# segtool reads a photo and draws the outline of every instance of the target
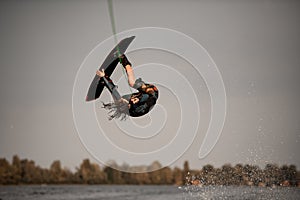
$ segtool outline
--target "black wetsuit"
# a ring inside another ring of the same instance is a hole
[[[121,96],[117,90],[117,88],[109,77],[103,77],[104,82],[106,87],[108,88],[112,95],[116,106],[111,106],[111,104],[104,104],[105,107],[105,105],[109,105],[109,109],[114,108],[114,112],[121,112],[125,114],[127,114],[133,117],[138,117],[147,114],[153,107],[155,105],[158,98],[158,92],[157,88],[153,85],[151,84],[147,84],[140,78],[136,80],[134,86],[132,87],[138,90],[138,92],[131,94],[125,95],[121,97]],[[129,110],[127,108],[127,111],[123,109],[118,109],[117,102],[122,99],[122,98],[127,100],[128,101],[130,105],[126,105]],[[146,84],[146,88],[151,88],[155,91],[154,92],[148,93],[141,87]],[[134,103],[130,100],[134,98],[138,98],[140,100],[136,103]],[[114,113],[112,118],[115,116],[119,116],[120,114],[121,113]]]
[[[138,92],[136,93],[131,94],[131,98],[134,97],[138,98],[139,100],[138,102],[134,104],[131,100],[130,102],[130,108],[129,110],[130,116],[134,117],[138,117],[143,115],[149,112],[153,107],[155,105],[158,98],[158,92],[157,88],[153,85],[151,84],[147,84],[140,78],[136,80],[134,86],[132,87],[138,90]],[[146,88],[150,87],[154,89],[154,93],[147,93],[146,94],[145,89],[142,89],[142,85],[146,84]],[[125,97],[124,95],[123,98]]]

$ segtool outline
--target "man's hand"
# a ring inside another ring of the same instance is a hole
[[[129,104],[129,101],[123,98],[122,97],[119,101],[120,103],[124,103]]]
[[[135,98],[131,98],[131,102],[134,104],[138,103],[139,101],[139,100],[136,96]]]
[[[99,77],[104,77],[105,75],[104,69],[101,70],[103,71],[97,70],[96,73]]]

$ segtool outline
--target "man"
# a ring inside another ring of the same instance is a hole
[[[126,119],[128,115],[134,117],[138,117],[147,114],[153,107],[155,105],[158,98],[158,90],[154,85],[145,83],[141,78],[136,80],[134,74],[131,64],[125,55],[121,55],[119,58],[121,63],[125,69],[127,74],[128,80],[129,85],[133,88],[138,90],[138,92],[122,96],[118,92],[116,87],[110,78],[106,76],[104,71],[97,71],[96,74],[101,77],[102,81],[111,93],[115,102],[107,104],[103,103],[103,107],[109,110],[110,120],[114,118],[121,118],[121,120]]]

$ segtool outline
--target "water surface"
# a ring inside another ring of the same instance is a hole
[[[47,185],[45,186],[0,186],[0,199],[3,200],[105,200],[174,200],[217,200],[225,199],[236,200],[241,199],[254,200],[258,199],[265,200],[273,199],[284,200],[284,199],[291,200],[300,200],[300,188],[285,188],[281,187],[275,188],[268,188],[236,186],[230,186],[202,187],[202,188],[195,186],[179,187],[173,186],[145,186],[123,185]]]

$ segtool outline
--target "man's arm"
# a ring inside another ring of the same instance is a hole
[[[131,63],[130,63],[127,58],[124,54],[119,57],[120,59],[120,63],[122,64],[126,71],[128,79],[128,82],[131,87],[133,87],[135,83],[135,77],[132,67]]]

